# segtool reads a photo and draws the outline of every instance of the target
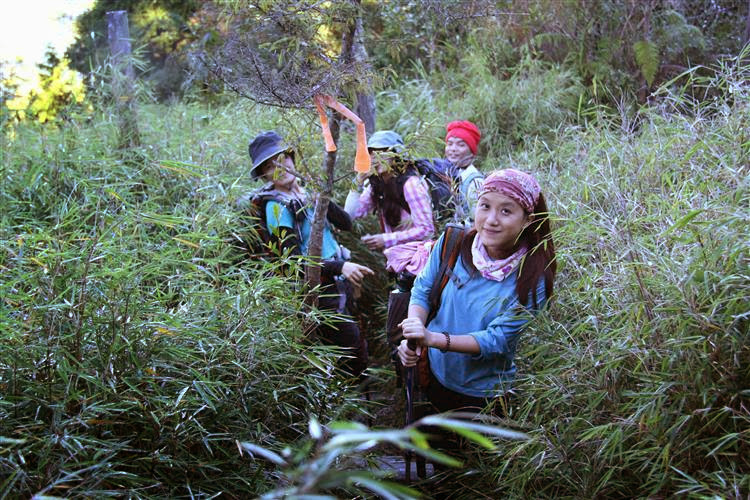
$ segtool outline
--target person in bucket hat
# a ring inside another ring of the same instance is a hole
[[[276,131],[267,131],[259,134],[250,142],[248,149],[252,162],[252,167],[250,173],[252,179],[256,179],[260,177],[262,173],[260,169],[261,165],[266,161],[282,153],[287,153],[291,154],[293,159],[293,150],[285,144],[281,136]]]
[[[261,179],[266,183],[261,190],[263,197],[261,220],[265,222],[265,229],[278,245],[282,256],[288,251],[292,255],[308,255],[309,241],[312,229],[313,213],[312,199],[300,183],[295,169],[294,152],[275,130],[259,133],[250,143],[248,149],[253,164],[250,173],[252,179]],[[338,244],[331,227],[348,231],[352,229],[351,217],[338,205],[330,201],[323,233],[321,281],[321,289],[318,305],[320,309],[334,311],[340,315],[349,316],[354,305],[354,287],[359,287],[366,276],[374,274],[370,268],[349,261],[350,253],[346,248]],[[327,343],[350,349],[350,355],[341,358],[341,367],[353,376],[362,378],[368,363],[367,341],[360,331],[356,320],[338,319],[328,324],[321,324],[319,331],[321,338]]]

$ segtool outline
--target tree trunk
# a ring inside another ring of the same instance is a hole
[[[308,248],[308,256],[315,261],[319,260],[322,252],[322,240],[328,205],[333,194],[336,158],[336,152],[327,152],[325,158],[325,175],[324,184],[316,201]],[[367,64],[367,55],[362,38],[363,28],[360,15],[350,24],[343,36],[341,57],[343,61],[356,63],[363,66]],[[375,128],[375,102],[371,90],[371,82],[367,81],[367,92],[363,92],[358,89],[355,91],[356,101],[355,113],[363,120],[367,134],[371,134]],[[321,267],[315,264],[306,266],[305,276],[310,292],[307,299],[308,304],[313,305],[317,304],[317,294],[314,290],[321,282]],[[334,142],[338,143],[341,117],[337,112],[333,112],[330,121],[330,127]],[[360,0],[351,0],[359,6]]]
[[[135,74],[132,63],[127,11],[110,11],[106,13],[108,28],[108,39],[112,62],[112,91],[119,122],[120,136],[120,147],[124,149],[140,145],[140,138],[135,114],[134,85]]]
[[[337,153],[333,152],[326,152],[325,159],[325,179],[315,204],[313,219],[308,246],[308,255],[314,262],[305,267],[305,278],[310,291],[307,297],[307,303],[313,306],[317,304],[318,295],[316,289],[321,284],[321,266],[317,264],[321,258],[323,233],[329,204],[333,191]],[[340,115],[334,111],[330,120],[330,127],[334,142],[338,142],[340,127]]]
[[[372,90],[372,81],[367,81],[367,92],[361,91],[356,93],[356,106],[355,111],[359,117],[363,120],[368,136],[375,131],[376,121],[376,116],[375,99]],[[352,53],[353,59],[358,65],[367,65],[368,57],[363,38],[363,27],[361,17],[358,17],[355,23],[355,27],[353,37]]]
[[[640,5],[634,1],[631,8],[642,9],[643,18],[641,20],[643,35],[641,40],[651,41],[651,16],[654,6],[651,2],[640,4]],[[637,92],[637,102],[642,105],[646,104],[650,91],[650,85],[645,76],[643,69],[639,66],[638,71],[640,75],[640,87]]]
[[[743,46],[746,46],[749,42],[750,44],[750,0],[748,0],[748,12],[746,18],[746,22],[743,40]]]
[[[354,63],[363,69],[362,73],[365,73],[364,68],[368,63],[368,55],[364,44],[363,35],[364,30],[361,17],[358,15],[349,25],[349,29],[344,32],[342,39],[342,59],[346,62]],[[362,83],[363,89],[356,89],[355,94],[356,102],[354,112],[363,120],[368,137],[375,131],[376,121],[376,115],[375,100],[372,91],[372,83],[369,79]],[[352,0],[359,6],[360,0]]]

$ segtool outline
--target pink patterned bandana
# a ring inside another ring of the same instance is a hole
[[[489,192],[495,192],[507,196],[515,201],[528,213],[533,213],[534,208],[538,202],[541,191],[540,187],[535,178],[529,174],[513,169],[506,169],[493,172],[485,178],[484,182],[478,196],[482,195]]]
[[[505,259],[493,260],[488,254],[484,245],[480,239],[480,235],[476,234],[471,249],[473,262],[484,278],[496,281],[502,281],[517,268],[518,268],[528,250],[527,246],[523,245],[509,257]]]

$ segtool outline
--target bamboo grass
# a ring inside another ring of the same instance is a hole
[[[301,114],[282,117],[256,106],[231,105],[143,105],[140,120],[144,148],[122,155],[115,152],[116,132],[106,108],[53,129],[25,123],[2,137],[0,167],[0,499],[21,496],[256,497],[291,484],[294,472],[245,457],[237,443],[252,443],[285,458],[293,454],[300,470],[310,470],[309,421],[314,415],[323,425],[373,412],[334,371],[336,352],[304,339],[297,287],[272,264],[241,259],[229,243],[241,217],[233,203],[250,189],[246,143],[260,129],[287,129],[312,167],[321,146],[305,132],[312,123]],[[483,100],[482,116],[526,114],[513,130],[488,120],[482,169],[512,166],[533,172],[543,185],[553,216],[559,271],[555,301],[524,334],[518,360],[520,377],[504,425],[527,433],[529,441],[497,441],[494,451],[469,450],[462,470],[440,474],[424,493],[492,498],[694,497],[744,498],[750,492],[748,302],[750,118],[746,67],[734,61],[715,69],[710,79],[687,73],[693,93],[682,93],[677,85],[661,89],[652,106],[634,112],[569,103],[570,75],[554,67],[514,73],[498,99]],[[408,82],[381,97],[381,127],[412,129],[426,155],[437,156],[441,125],[452,110],[474,109],[471,95],[426,80]],[[386,356],[379,328],[386,278],[366,290],[371,351]],[[332,460],[309,487],[325,494],[360,492]],[[475,63],[463,77],[493,89],[492,75]],[[346,241],[363,261],[383,264],[352,238]],[[534,101],[523,88],[528,77],[546,98]],[[377,479],[351,471],[351,478],[380,489]],[[693,100],[699,88],[717,99]],[[351,144],[343,143],[341,158],[353,157]],[[318,311],[309,312],[312,322],[328,320]],[[545,87],[563,81],[562,89]]]

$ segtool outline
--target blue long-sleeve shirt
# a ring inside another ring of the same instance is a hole
[[[453,276],[446,285],[443,291],[439,310],[427,327],[431,331],[457,335],[468,334],[475,338],[480,348],[480,353],[476,355],[454,352],[442,352],[436,348],[430,348],[428,352],[431,370],[438,381],[447,388],[459,393],[476,397],[495,397],[509,390],[516,373],[514,357],[521,330],[532,318],[535,311],[520,304],[516,290],[517,270],[500,282],[486,279],[478,271],[471,276],[459,256],[453,271]],[[428,298],[440,266],[440,250],[444,234],[435,245],[424,268],[416,278],[412,291],[410,303],[419,305],[429,311]],[[546,299],[543,277],[536,288],[539,307]]]

